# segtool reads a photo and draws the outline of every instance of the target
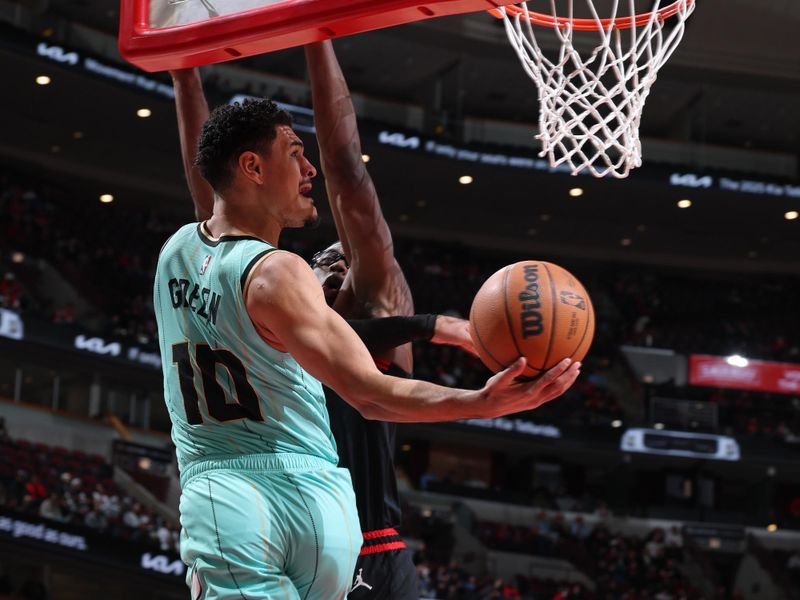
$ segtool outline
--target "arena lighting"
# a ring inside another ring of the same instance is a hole
[[[366,154],[362,154],[362,160],[364,163],[368,163],[369,162],[371,158],[370,155]]]
[[[568,193],[572,197],[579,197],[583,195],[584,191],[583,189],[579,187],[574,187],[576,188],[571,188]]]
[[[742,368],[748,366],[749,360],[739,355],[733,355],[726,358],[726,361],[729,365]]]
[[[682,199],[677,202],[677,206],[682,209],[684,209],[688,208],[692,206],[692,201],[688,199]]]
[[[797,219],[800,214],[798,211],[792,210],[793,211],[788,211],[784,214],[784,218],[787,220],[793,220]]]
[[[137,116],[141,118],[146,118],[150,117],[152,113],[150,109],[146,108],[141,108],[136,111]]]
[[[773,523],[772,523],[767,526],[767,531],[772,532],[773,532],[777,531],[778,527],[777,524]]]
[[[51,83],[51,79],[49,76],[45,75],[40,75],[36,77],[35,82],[39,85],[43,85],[41,86],[47,85]]]
[[[622,421],[617,419],[615,421],[614,419],[611,423],[612,428],[618,428],[622,426]]]
[[[100,202],[105,203],[110,203],[114,200],[114,196],[111,194],[101,194],[99,198]]]
[[[462,175],[464,176],[460,176],[458,180],[460,184],[465,185],[471,184],[473,181],[473,177],[469,175]]]

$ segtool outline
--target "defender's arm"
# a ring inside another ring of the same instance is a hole
[[[195,208],[196,218],[200,221],[210,218],[213,212],[214,196],[213,190],[194,165],[199,140],[202,127],[209,116],[209,108],[203,91],[201,78],[197,68],[171,71],[174,88],[182,159],[185,175]]]
[[[349,90],[329,40],[305,48],[311,79],[313,106],[322,166],[331,207],[344,250],[351,263],[351,285],[357,299],[363,304],[369,303],[382,315],[413,315],[413,302],[410,291],[395,257],[391,233],[382,213],[375,188],[363,161],[356,117]]]

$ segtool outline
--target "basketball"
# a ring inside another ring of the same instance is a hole
[[[521,356],[525,356],[528,363],[522,375],[534,378],[566,357],[578,362],[584,358],[592,342],[595,325],[594,311],[589,295],[578,279],[558,265],[541,261],[522,261],[507,266],[494,273],[483,285],[474,298],[470,312],[471,335],[482,362],[492,371],[497,372],[507,367]]]

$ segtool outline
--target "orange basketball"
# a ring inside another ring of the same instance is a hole
[[[525,356],[528,364],[523,376],[535,377],[567,357],[577,361],[584,358],[592,342],[595,325],[594,310],[589,296],[582,284],[572,274],[555,264],[539,261],[523,261],[505,267],[493,274],[483,285],[474,299],[470,313],[471,334],[476,348],[484,364],[494,372],[504,369],[521,356]]]

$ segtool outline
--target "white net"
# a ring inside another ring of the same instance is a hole
[[[607,12],[599,16],[595,6],[597,0],[582,0],[587,4],[588,18],[574,17],[573,0],[550,0],[552,16],[529,12],[526,3],[499,9],[504,19],[506,32],[527,73],[537,85],[540,104],[539,135],[543,148],[539,156],[547,156],[553,168],[566,163],[574,175],[586,170],[596,177],[626,177],[631,169],[641,165],[640,121],[645,101],[661,67],[669,58],[683,37],[686,19],[695,9],[695,0],[663,1],[655,0],[649,14],[635,18],[634,0],[612,0]],[[550,25],[557,38],[558,51],[545,53],[537,40],[537,32],[547,31],[541,25]],[[592,51],[582,55],[575,46],[585,46],[586,35],[599,42]],[[562,12],[555,12],[557,2]]]

